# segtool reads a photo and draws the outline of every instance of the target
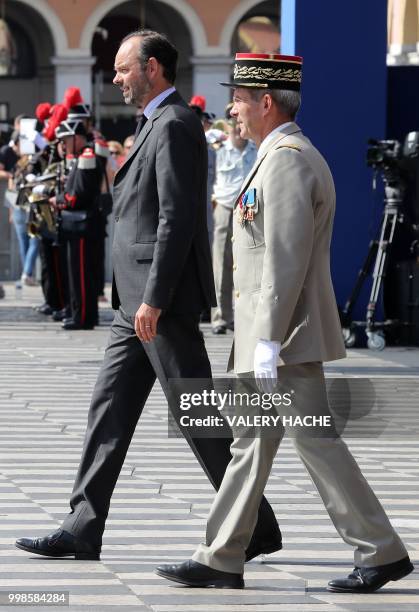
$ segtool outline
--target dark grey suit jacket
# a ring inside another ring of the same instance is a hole
[[[125,162],[116,175],[113,189],[115,224],[113,251],[114,278],[112,297],[112,308],[120,307],[132,317],[142,303],[175,313],[198,313],[216,303],[215,299],[206,214],[207,146],[201,122],[176,92],[165,99],[153,113],[138,136]]]

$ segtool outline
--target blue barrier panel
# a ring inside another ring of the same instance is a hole
[[[338,304],[343,305],[355,281],[369,244],[374,200],[371,188],[372,173],[365,164],[366,144],[369,137],[384,138],[386,123],[386,56],[387,2],[383,0],[352,0],[348,2],[333,0],[282,0],[281,21],[281,53],[303,55],[303,102],[298,121],[305,133],[319,149],[328,161],[334,176],[337,194],[337,208],[332,249],[332,273]],[[354,315],[361,317],[365,314],[366,294],[365,290]]]

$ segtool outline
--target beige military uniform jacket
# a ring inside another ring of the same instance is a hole
[[[240,206],[236,204],[233,222],[233,242],[235,305],[235,335],[228,367],[237,373],[252,372],[255,346],[259,339],[277,341],[282,344],[278,365],[334,360],[346,356],[335,297],[330,274],[330,246],[335,208],[335,191],[332,175],[325,160],[293,122],[269,142],[242,185],[241,193],[249,194],[251,189],[255,200],[253,220],[240,223]]]

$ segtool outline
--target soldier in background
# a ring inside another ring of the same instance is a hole
[[[66,120],[62,122],[56,130],[56,136],[63,142],[67,154],[74,155],[75,162],[69,174],[62,194],[55,199],[54,203],[62,215],[61,228],[67,242],[69,282],[70,294],[71,318],[64,320],[62,326],[66,330],[83,329],[92,329],[98,321],[98,313],[97,300],[98,296],[97,277],[94,270],[96,259],[95,244],[100,216],[97,203],[101,192],[104,170],[95,153],[88,143],[88,134],[82,122]]]
[[[236,122],[230,115],[232,103],[226,106],[226,118],[228,126],[228,139],[217,149],[216,168],[216,178],[213,190],[214,222],[213,263],[215,285],[217,301],[217,307],[212,309],[211,323],[213,334],[225,334],[227,329],[233,329],[233,261],[231,236],[232,238],[232,219],[234,203],[240,191],[241,184],[254,164],[256,157],[256,148],[253,141],[242,139]]]
[[[41,230],[40,252],[41,268],[41,284],[45,301],[43,305],[36,309],[39,313],[52,315],[53,320],[60,321],[70,316],[69,306],[68,271],[65,245],[57,232],[51,233],[44,226]],[[66,162],[64,151],[60,158],[59,149],[55,144],[51,146],[49,165],[44,173],[48,176],[50,170],[55,172],[55,194],[59,194],[62,190],[65,180],[66,170],[65,166]]]
[[[101,188],[101,193],[109,195],[102,198],[99,204],[99,213],[95,227],[95,238],[94,242],[95,248],[94,255],[95,259],[94,270],[99,301],[107,301],[104,293],[105,281],[105,249],[107,217],[110,213],[112,207],[109,182],[108,176],[111,170],[109,149],[108,144],[102,134],[95,128],[90,106],[83,101],[79,88],[75,87],[68,87],[64,95],[64,104],[68,110],[68,121],[81,121],[87,133],[87,140],[88,146],[94,150],[98,164],[102,167],[103,173],[103,180]],[[106,203],[103,207],[100,203]]]
[[[53,320],[60,321],[70,314],[66,251],[66,246],[57,231],[57,219],[56,214],[52,214],[55,225],[54,231],[44,222],[40,224],[39,229],[40,238],[41,284],[45,302],[34,309],[45,315],[52,315]],[[36,186],[32,193],[35,208],[37,208],[36,201],[47,202],[49,197],[57,195],[62,191],[68,169],[66,167],[65,150],[57,140],[55,134],[55,130],[62,121],[67,118],[67,109],[62,105],[57,104],[52,105],[48,102],[41,102],[36,108],[35,114],[38,121],[37,127],[49,145],[43,151],[42,155],[45,159],[46,166],[39,177],[40,184]]]

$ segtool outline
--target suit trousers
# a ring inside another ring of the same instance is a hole
[[[62,528],[85,541],[100,547],[111,498],[140,415],[157,377],[171,405],[168,383],[169,378],[211,378],[211,369],[202,334],[199,329],[199,314],[179,315],[164,313],[159,319],[157,337],[149,344],[142,343],[135,334],[134,319],[119,309],[112,324],[109,341],[91,400],[83,451],[70,502],[71,511],[64,520]],[[227,466],[231,459],[230,446],[232,439],[188,438],[188,442],[215,489],[219,488]],[[274,513],[264,497],[260,507],[255,537],[265,541],[271,534],[279,532]]]
[[[303,429],[290,432],[296,450],[319,493],[333,523],[339,534],[345,542],[355,548],[355,565],[367,567],[388,564],[401,559],[407,555],[406,549],[391,525],[384,510],[363,475],[347,447],[338,434],[316,435]],[[276,453],[284,433],[284,428],[281,422],[276,429],[277,435],[262,436],[260,431],[248,437],[236,436],[231,448],[233,457],[228,467],[221,487],[212,505],[207,524],[206,543],[200,545],[193,556],[193,560],[218,570],[241,574],[243,570],[244,556],[257,516],[257,508],[267,482]],[[286,378],[300,381],[295,391],[297,402],[296,413],[302,415],[330,415],[322,365],[318,362],[278,368],[278,380]]]
[[[214,212],[213,266],[215,287],[217,302],[217,307],[212,309],[211,318],[211,322],[213,327],[222,325],[227,326],[233,322],[233,301],[232,297],[233,287],[233,265],[232,244],[231,240],[232,234],[232,220],[233,210],[221,205],[217,205]]]

